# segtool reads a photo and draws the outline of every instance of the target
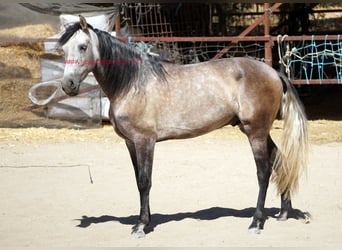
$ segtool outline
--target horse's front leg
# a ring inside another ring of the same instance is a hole
[[[140,196],[140,214],[138,222],[132,229],[132,235],[137,238],[140,238],[145,236],[144,228],[150,223],[150,219],[151,217],[150,213],[149,200],[149,194],[152,184],[151,176],[152,176],[153,155],[154,153],[155,140],[150,138],[140,138],[132,142],[126,140],[126,144],[129,150],[135,172],[136,180]]]

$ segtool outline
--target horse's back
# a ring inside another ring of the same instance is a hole
[[[199,95],[199,91],[211,93],[218,99],[224,100],[231,104],[241,98],[247,97],[256,104],[267,99],[279,99],[282,95],[282,83],[276,70],[264,63],[250,58],[241,57],[239,58],[229,58],[216,60],[173,68],[169,79],[172,84],[179,85],[174,87],[184,91],[188,85],[192,88],[191,93]],[[268,100],[271,102],[277,100]]]

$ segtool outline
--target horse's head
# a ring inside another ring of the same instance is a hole
[[[99,58],[98,49],[98,40],[96,35],[91,26],[88,25],[84,17],[80,15],[80,22],[74,25],[73,28],[69,29],[68,28],[61,38],[60,43],[65,54],[65,66],[63,78],[62,83],[62,88],[67,95],[73,96],[77,95],[79,91],[80,83],[85,79],[89,72],[93,71]]]

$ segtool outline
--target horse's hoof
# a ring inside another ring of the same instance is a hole
[[[277,217],[277,220],[280,221],[285,221],[289,218],[294,218],[294,219],[302,221],[305,225],[306,224],[310,223],[311,217],[310,213],[308,212],[301,212],[303,211],[296,209],[295,209],[288,211],[284,211],[280,213]]]
[[[248,231],[249,235],[261,234],[261,230],[259,228],[255,227],[252,227],[248,228]]]
[[[132,233],[131,233],[133,237],[134,238],[138,239],[146,237],[145,236],[145,232],[142,230],[138,230],[136,231],[132,231]]]
[[[266,219],[265,218],[259,219],[254,218],[251,225],[249,226],[248,231],[248,232],[250,235],[255,234],[259,234],[262,232],[260,231],[264,229],[264,224]]]
[[[134,238],[139,239],[139,238],[143,238],[145,237],[145,233],[143,229],[144,227],[140,225],[137,225],[133,227],[132,230],[131,234]]]
[[[282,212],[284,213],[280,213],[277,217],[277,221],[287,221],[288,219],[288,213],[286,212]]]
[[[303,215],[304,218],[302,218],[302,222],[305,224],[309,224],[311,222],[311,218],[312,218],[311,214],[307,212],[304,212]]]

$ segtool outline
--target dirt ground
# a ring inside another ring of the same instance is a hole
[[[268,219],[261,235],[248,235],[247,230],[253,213],[257,195],[257,182],[252,154],[246,139],[236,128],[226,127],[201,137],[187,140],[160,142],[156,147],[151,198],[152,224],[146,237],[138,240],[131,237],[130,231],[137,219],[139,198],[129,157],[123,141],[114,134],[110,126],[89,130],[52,129],[40,128],[14,129],[0,129],[0,199],[2,203],[0,207],[0,246],[36,246],[40,247],[53,246],[200,246],[338,246],[342,244],[341,234],[342,190],[340,164],[342,160],[342,145],[341,138],[336,138],[336,142],[325,142],[318,134],[315,126],[310,123],[311,133],[310,165],[307,177],[302,179],[299,192],[293,199],[294,207],[303,211],[308,211],[313,217],[311,223],[305,224],[298,220],[292,219],[285,222],[279,222],[274,218],[278,211],[280,201],[275,192],[274,185],[270,186],[266,204]],[[277,142],[281,131],[281,125],[277,121],[272,133]],[[341,122],[336,122],[336,131],[341,131]]]

